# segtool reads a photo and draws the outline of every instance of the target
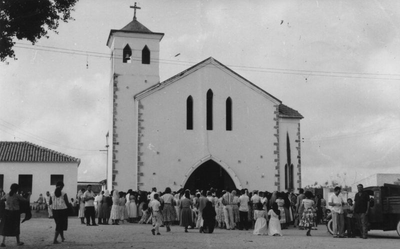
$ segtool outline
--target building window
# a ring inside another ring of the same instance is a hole
[[[123,63],[131,63],[132,50],[131,49],[129,45],[128,44],[124,47],[123,52]]]
[[[288,173],[289,169],[288,171],[288,166],[289,165],[285,164],[285,189],[288,189],[289,188]]]
[[[18,185],[20,186],[20,190],[24,192],[25,193],[31,192],[32,194],[32,189],[33,175],[19,175],[18,178]]]
[[[291,151],[289,134],[287,132],[287,139],[286,144],[287,150],[286,148],[287,156],[287,163],[285,166],[285,189],[293,189],[294,187],[294,167],[292,163],[291,162]]]
[[[290,189],[294,189],[294,168],[293,164],[291,164],[289,170],[289,187]]]
[[[226,101],[226,129],[227,131],[231,131],[232,129],[232,101],[230,97],[228,97]]]
[[[4,190],[4,175],[2,174],[0,174],[0,189],[3,190]]]
[[[213,130],[213,93],[211,89],[210,88],[207,92],[206,113],[207,111],[206,122],[207,130]]]
[[[143,48],[142,53],[142,64],[150,64],[150,51],[148,47],[147,46],[147,45]]]
[[[187,118],[186,116],[187,122],[187,130],[193,130],[193,100],[192,95],[187,98],[186,105],[187,111],[186,109]]]
[[[55,185],[58,184],[56,183],[60,181],[64,182],[64,175],[51,175],[50,180],[50,185]]]

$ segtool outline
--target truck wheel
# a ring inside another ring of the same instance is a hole
[[[400,236],[400,219],[397,224],[397,228],[396,229],[399,236]]]
[[[330,219],[327,224],[326,227],[327,225],[327,229],[330,234],[333,235],[333,221],[334,220]],[[400,221],[398,225],[397,229],[398,227],[398,233],[399,231],[399,227]]]

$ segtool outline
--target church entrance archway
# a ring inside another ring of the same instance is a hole
[[[195,189],[203,190],[207,190],[211,188],[220,190],[227,189],[237,189],[234,182],[226,170],[216,162],[212,160],[208,160],[199,166],[193,171],[184,185],[184,189],[197,190]]]

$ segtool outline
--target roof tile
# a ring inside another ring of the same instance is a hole
[[[36,145],[32,143],[28,142],[14,142],[0,141],[0,162],[75,162],[80,163],[80,159],[72,157],[56,151]]]

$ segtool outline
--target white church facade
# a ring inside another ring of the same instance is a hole
[[[120,30],[111,30],[107,43],[112,53],[112,74],[110,86],[110,138],[107,184],[110,189],[126,190],[131,189],[150,190],[153,186],[161,190],[170,187],[174,190],[181,188],[198,189],[207,189],[211,187],[219,189],[236,188],[258,189],[271,191],[301,188],[301,152],[300,121],[303,117],[299,112],[286,106],[278,99],[252,83],[211,57],[160,83],[159,72],[159,44],[164,34],[152,32],[140,23],[134,17],[133,21]]]

